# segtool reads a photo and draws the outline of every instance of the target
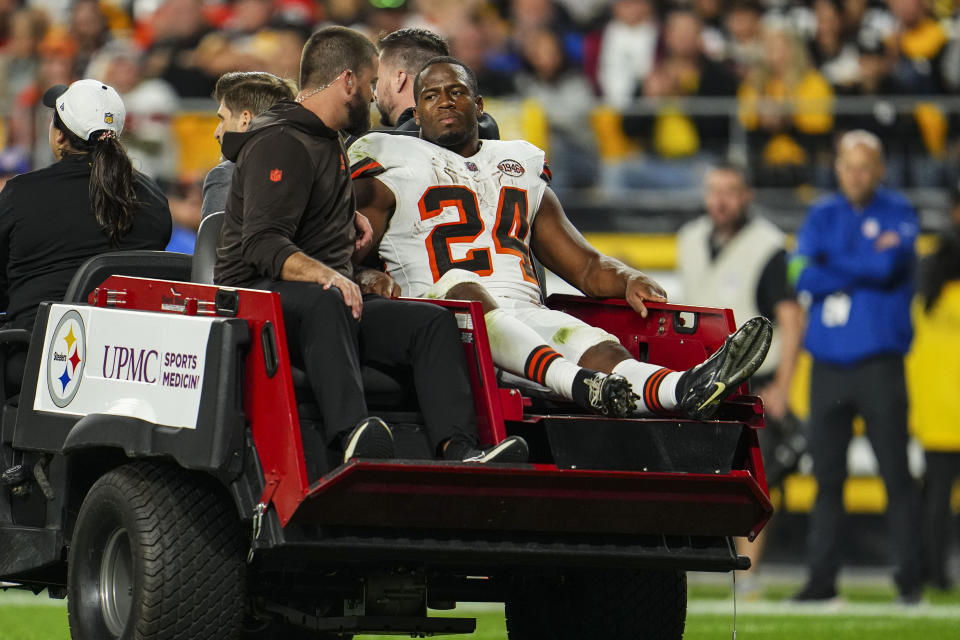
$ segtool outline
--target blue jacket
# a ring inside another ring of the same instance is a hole
[[[907,200],[897,192],[880,187],[871,202],[858,213],[841,194],[830,196],[813,205],[798,235],[796,252],[791,261],[790,272],[798,291],[811,300],[805,346],[817,360],[842,365],[852,365],[866,358],[882,354],[906,354],[912,337],[910,305],[913,294],[914,247],[917,230],[916,214]],[[878,251],[875,245],[878,238],[889,230],[900,236],[897,246]]]

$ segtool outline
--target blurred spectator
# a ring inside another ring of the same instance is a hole
[[[625,110],[640,92],[644,80],[653,69],[659,31],[653,0],[615,0],[612,9],[614,15],[603,31],[600,47],[598,79],[602,94],[607,103],[619,110]]]
[[[178,180],[178,150],[172,130],[172,120],[179,108],[179,98],[169,84],[159,78],[144,78],[142,55],[127,42],[117,41],[108,46],[94,58],[85,76],[99,79],[115,88],[125,103],[127,111],[126,122],[121,140],[125,146],[134,168],[164,185],[170,185]]]
[[[733,97],[738,89],[735,79],[728,71],[726,67],[707,58],[703,51],[702,24],[695,14],[685,11],[674,11],[666,19],[663,36],[664,53],[644,85],[644,95],[657,98],[670,97]],[[729,118],[725,114],[720,116],[696,115],[691,118],[698,144],[690,149],[677,149],[678,139],[674,131],[665,130],[658,131],[657,127],[662,124],[663,116],[659,116],[654,124],[653,143],[658,154],[664,157],[674,157],[704,152],[713,156],[723,155],[729,142],[730,133]]]
[[[72,6],[69,30],[78,48],[75,72],[78,76],[82,75],[94,55],[111,39],[106,16],[101,9],[99,0],[76,0]]]
[[[918,510],[916,491],[907,464],[907,404],[903,357],[910,345],[912,330],[908,311],[913,292],[914,245],[918,229],[915,212],[904,196],[879,186],[884,171],[882,145],[877,137],[861,129],[845,134],[839,142],[836,165],[840,193],[826,197],[812,207],[798,234],[796,252],[789,267],[799,293],[810,301],[806,347],[814,359],[810,380],[810,449],[818,491],[810,519],[808,554],[809,577],[804,588],[793,597],[798,601],[824,601],[837,597],[836,580],[843,558],[843,491],[847,473],[847,455],[854,415],[862,415],[886,490],[888,503],[887,514],[896,568],[894,577],[902,604],[918,604],[922,592],[916,529]]]
[[[684,304],[732,308],[739,323],[761,314],[775,323],[774,339],[765,361],[751,380],[751,387],[764,401],[766,428],[758,432],[769,486],[776,487],[795,467],[804,446],[796,418],[789,414],[788,399],[802,339],[804,319],[803,312],[787,279],[787,258],[784,233],[770,222],[751,210],[752,193],[743,171],[732,165],[714,165],[707,173],[704,182],[704,202],[706,214],[682,227],[677,238],[678,255],[682,257],[679,266]],[[738,550],[751,558],[751,573],[759,561],[769,527],[752,543],[738,541]],[[737,585],[750,589],[748,581]]]
[[[943,64],[948,36],[943,26],[931,16],[926,0],[887,0],[891,10],[898,21],[898,29],[895,34],[895,46],[898,56],[893,68],[893,75],[906,93],[913,95],[931,95],[943,93],[944,75]],[[929,187],[943,185],[942,166],[946,150],[948,122],[945,115],[936,103],[919,103],[914,111],[914,116],[926,153],[921,154],[925,159],[924,170],[916,174],[915,183],[919,186]]]
[[[5,46],[10,34],[11,21],[14,13],[20,8],[20,4],[19,0],[0,0],[0,47]]]
[[[5,186],[8,180],[20,174],[28,172],[30,169],[29,160],[21,150],[14,148],[7,148],[0,152],[0,191]]]
[[[560,38],[563,52],[566,57],[576,63],[582,61],[582,36],[564,6],[551,0],[510,0],[509,16],[513,32],[513,48],[522,54],[528,34],[537,29],[550,30]]]
[[[232,13],[222,26],[227,35],[234,36],[249,36],[266,27],[270,21],[275,9],[275,0],[236,0],[232,5]]]
[[[845,36],[850,40],[871,46],[886,42],[892,35],[896,27],[896,20],[886,8],[883,2],[877,2],[877,0],[843,0],[843,20]]]
[[[170,213],[173,222],[170,240],[165,248],[168,251],[192,254],[196,243],[196,235],[201,219],[203,175],[191,174],[185,174],[167,188]]]
[[[300,54],[306,39],[298,28],[282,27],[261,30],[252,41],[250,53],[261,62],[255,67],[283,78],[295,78],[299,75]]]
[[[816,29],[816,20],[810,5],[812,4],[812,0],[760,0],[766,9],[764,16],[765,25],[774,28],[789,29],[804,41],[808,40],[813,37]]]
[[[948,35],[942,25],[930,15],[926,0],[888,0],[889,8],[898,22],[898,27],[895,33],[896,51],[900,54],[894,67],[894,74],[902,85],[911,93],[921,95],[941,94],[943,85],[942,60]]]
[[[767,28],[764,34],[765,57],[750,73],[739,89],[739,119],[748,132],[748,153],[755,171],[757,185],[790,186],[810,181],[812,161],[819,160],[821,168],[829,165],[821,158],[828,153],[829,135],[833,126],[832,105],[834,94],[828,82],[810,64],[806,49],[793,31],[780,28]],[[829,181],[824,176],[815,176],[819,184]]]
[[[724,11],[725,7],[724,0],[692,0],[691,8],[700,20],[702,28],[703,53],[709,58],[716,61],[721,61],[725,59],[727,46],[724,30]]]
[[[600,17],[603,11],[610,2],[607,0],[557,0],[557,3],[563,6],[574,20],[582,26],[591,24]]]
[[[152,30],[153,42],[147,53],[145,74],[150,77],[160,77],[169,83],[180,97],[207,97],[212,92],[216,77],[203,68],[195,50],[210,30],[203,12],[201,0],[165,0],[153,15],[150,24]]]
[[[50,24],[45,13],[40,10],[27,8],[14,12],[10,19],[9,38],[0,52],[0,114],[9,115],[15,97],[33,83],[39,67],[39,47]]]
[[[731,66],[738,80],[744,80],[751,69],[762,60],[764,49],[762,34],[762,8],[757,0],[732,0],[727,10],[725,20],[725,27],[729,37],[727,44],[726,59]]]
[[[16,96],[10,118],[9,145],[23,149],[30,154],[32,168],[48,166],[54,159],[47,140],[50,120],[50,111],[42,106],[40,100],[44,88],[57,84],[68,84],[75,79],[74,62],[77,51],[77,46],[67,31],[61,27],[53,27],[48,30],[38,48],[40,59],[39,67],[34,81]]]
[[[546,28],[538,28],[526,34],[522,49],[526,70],[517,76],[517,91],[520,96],[535,99],[545,112],[549,123],[549,154],[553,188],[562,194],[564,189],[593,187],[597,177],[598,159],[593,137],[586,125],[595,102],[588,80],[575,67],[565,54],[558,33]]]
[[[323,4],[326,19],[330,22],[346,26],[353,26],[362,21],[365,12],[369,7],[369,0],[326,0]]]
[[[938,180],[940,170],[935,161],[928,154],[913,114],[901,110],[887,98],[908,95],[907,91],[890,71],[891,63],[887,50],[882,43],[861,43],[859,50],[859,79],[854,85],[841,91],[841,95],[859,96],[872,99],[872,109],[864,113],[843,113],[836,116],[836,131],[841,132],[856,129],[865,129],[875,134],[884,141],[886,152],[885,182],[891,187],[902,187],[914,185],[927,185]]]
[[[44,11],[47,15],[52,24],[60,25],[64,25],[69,22],[70,10],[73,0],[28,0],[23,3],[27,5],[31,8]]]
[[[816,23],[816,33],[810,44],[812,63],[835,89],[849,87],[858,80],[859,72],[858,52],[855,42],[848,40],[844,32],[842,18],[843,8],[839,0],[814,0],[813,7]]]
[[[934,254],[921,263],[918,298],[915,302],[913,315],[915,332],[910,354],[907,359],[907,377],[910,400],[910,414],[912,430],[924,449],[926,465],[923,491],[922,526],[923,567],[925,580],[937,589],[948,590],[955,584],[948,571],[948,561],[951,544],[951,493],[954,482],[960,475],[960,387],[960,196],[956,192],[953,197],[950,229],[940,237],[938,247]]]
[[[737,84],[725,66],[712,61],[703,54],[700,20],[693,12],[677,9],[666,17],[663,35],[663,55],[644,81],[644,96],[659,100],[659,107],[652,117],[647,115],[625,116],[623,122],[624,133],[646,141],[646,152],[639,162],[627,162],[611,170],[612,182],[621,187],[646,188],[690,188],[699,185],[706,167],[720,157],[725,156],[729,141],[730,124],[728,115],[687,115],[676,99],[686,97],[733,97]]]
[[[460,29],[452,35],[450,42],[451,54],[463,62],[474,71],[477,78],[481,95],[486,96],[502,96],[510,94],[514,87],[512,76],[508,73],[493,68],[490,64],[489,56],[503,50],[491,42],[490,31],[485,23],[479,19],[472,19],[462,25]]]

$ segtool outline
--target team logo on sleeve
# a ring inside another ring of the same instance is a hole
[[[275,182],[280,182],[282,179],[282,175],[283,173],[281,169],[274,169],[270,171],[269,177],[270,181]]]
[[[50,396],[55,405],[62,408],[68,405],[76,396],[81,380],[86,358],[86,337],[82,318],[76,310],[69,310],[62,316],[52,337],[47,357],[47,379]]]
[[[506,159],[498,164],[497,166],[500,171],[509,176],[516,177],[520,177],[524,175],[525,171],[522,165],[517,161],[510,159]]]

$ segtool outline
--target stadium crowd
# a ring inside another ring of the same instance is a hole
[[[706,166],[730,154],[731,142],[742,138],[755,185],[834,187],[831,153],[837,134],[856,125],[881,135],[887,147],[889,185],[904,187],[941,187],[954,182],[958,167],[951,159],[957,124],[945,96],[960,88],[959,15],[949,0],[469,0],[453,3],[436,0],[8,0],[0,1],[0,172],[7,176],[51,162],[45,142],[46,115],[38,100],[44,87],[86,77],[98,78],[119,89],[129,113],[123,140],[138,168],[167,186],[175,216],[187,219],[198,205],[197,175],[184,175],[170,123],[191,99],[210,97],[217,77],[230,70],[260,70],[295,79],[302,45],[315,28],[330,24],[348,25],[373,37],[406,26],[424,26],[448,38],[452,53],[476,69],[483,96],[525,99],[544,132],[537,141],[548,148],[558,188],[682,188],[699,186]]]

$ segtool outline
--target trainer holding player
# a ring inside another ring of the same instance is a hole
[[[486,452],[478,449],[473,402],[458,330],[453,315],[434,305],[391,300],[379,295],[362,295],[355,279],[358,273],[353,263],[355,202],[345,151],[337,130],[360,135],[368,129],[378,60],[375,47],[364,35],[344,27],[327,27],[313,34],[303,48],[300,73],[300,92],[295,102],[281,100],[255,119],[245,133],[224,133],[223,155],[236,163],[218,250],[214,278],[218,284],[266,289],[280,293],[291,354],[305,369],[321,414],[329,449],[342,448],[344,461],[352,457],[393,457],[393,437],[387,425],[368,414],[360,371],[361,362],[392,368],[409,366],[432,447],[446,459],[478,461],[525,461],[526,445],[520,438],[509,438]],[[374,292],[389,296],[396,288],[383,278]]]

